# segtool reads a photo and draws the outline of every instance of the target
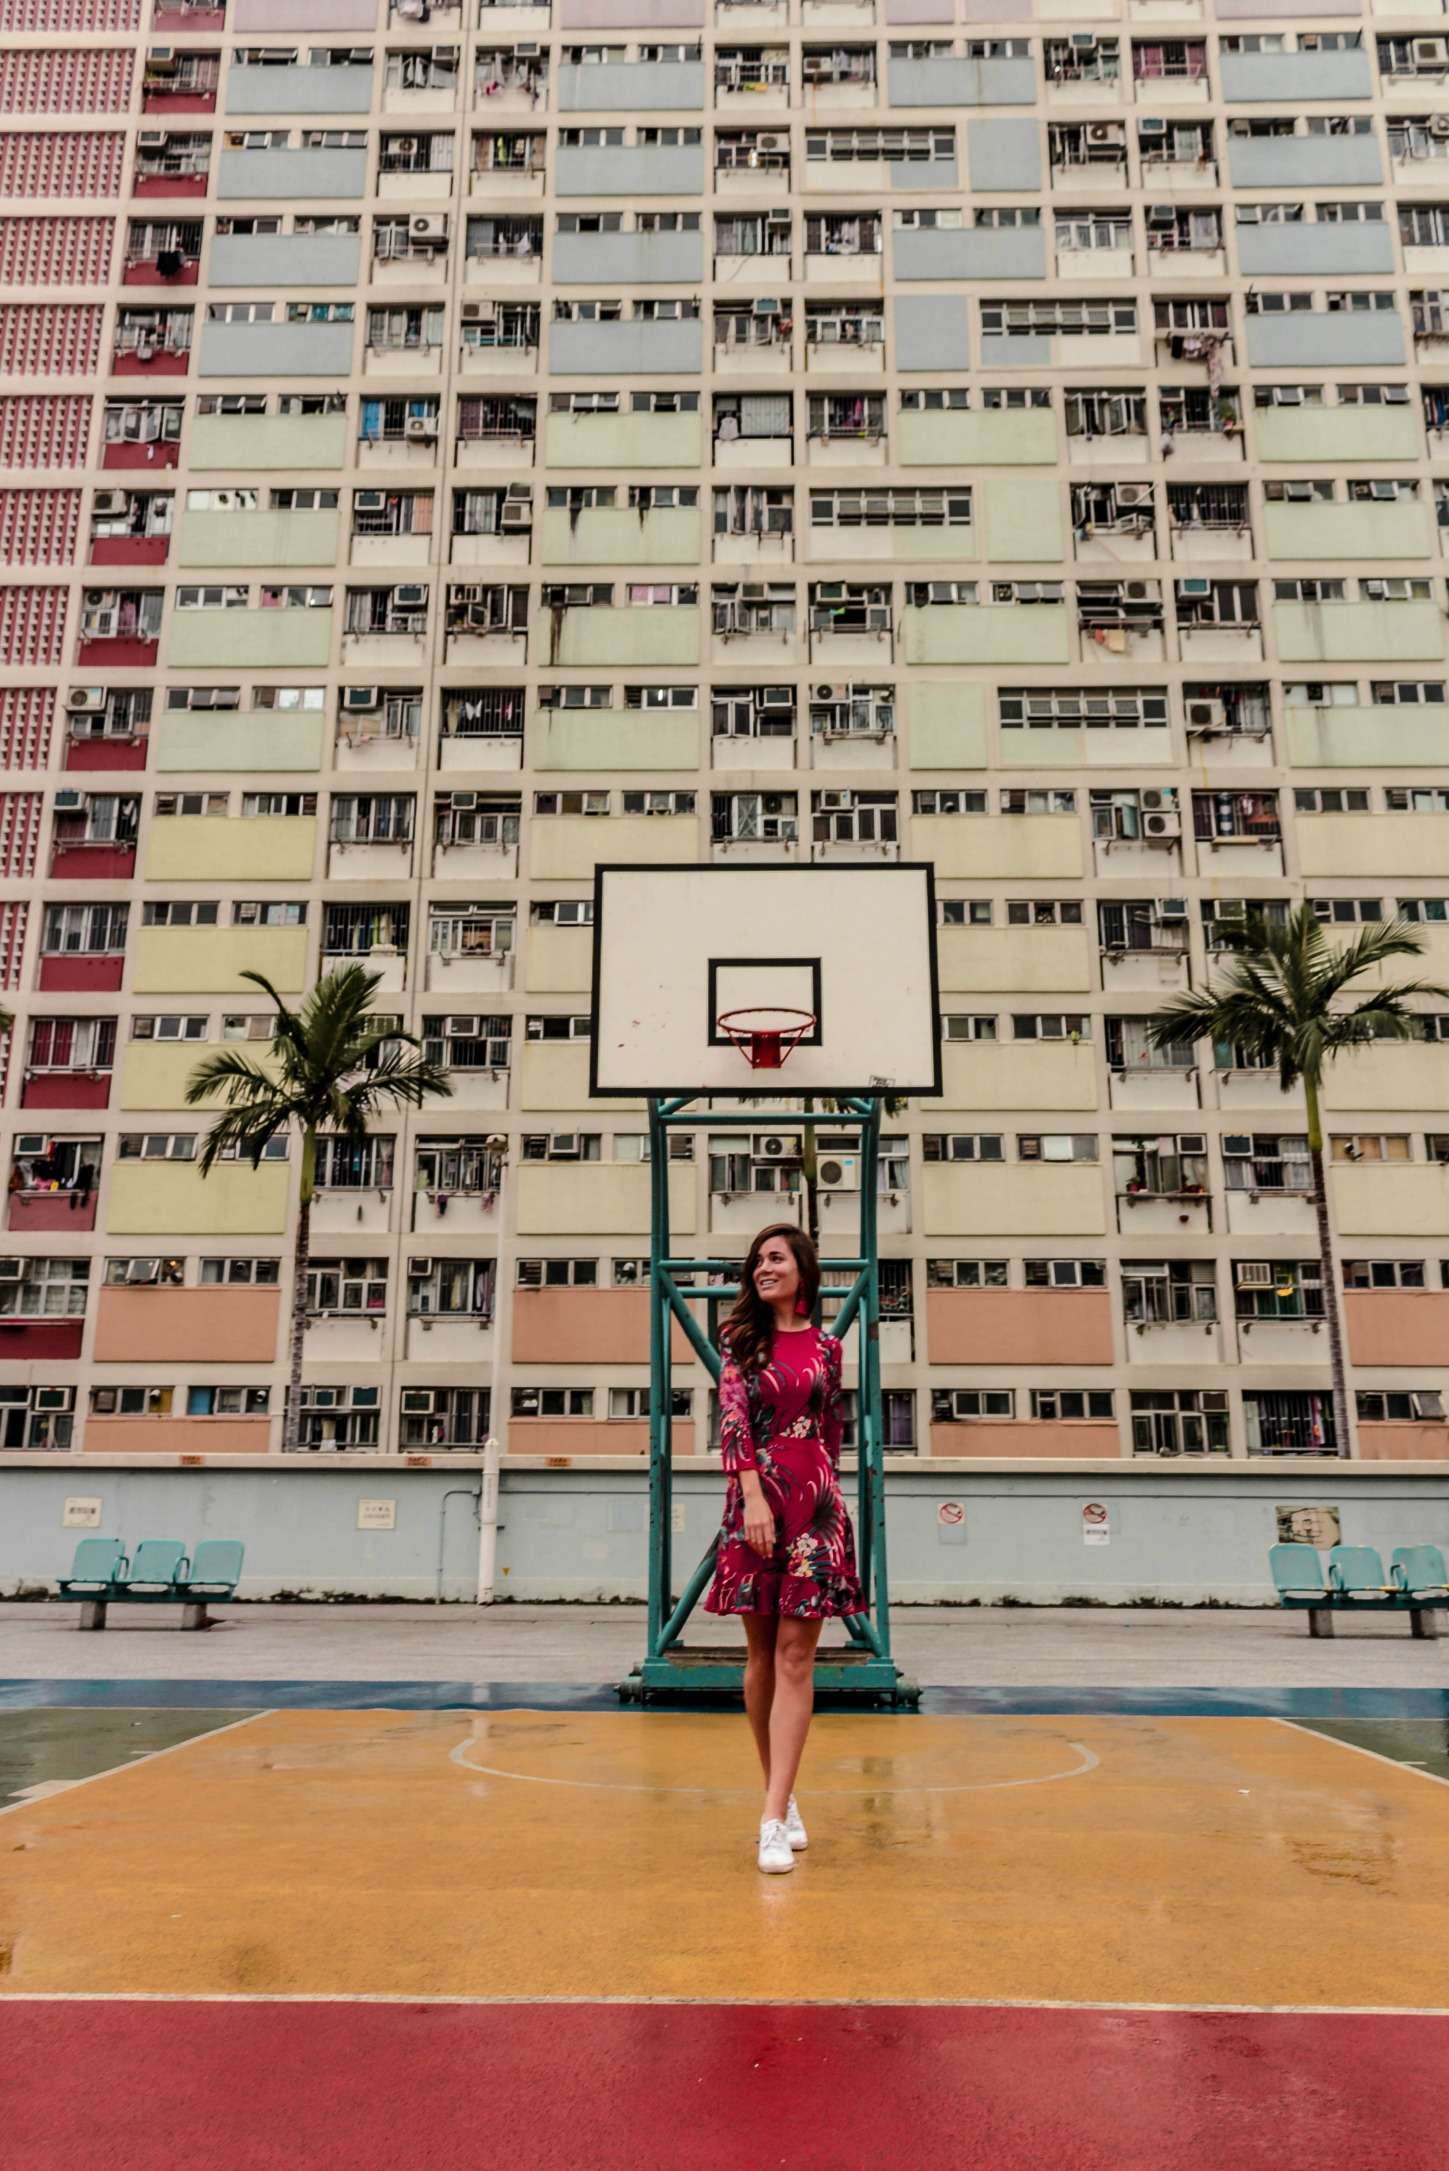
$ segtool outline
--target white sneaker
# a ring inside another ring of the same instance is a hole
[[[760,1827],[758,1866],[762,1872],[774,1874],[792,1871],[794,1867],[794,1857],[789,1841],[786,1823],[781,1820],[763,1820]]]
[[[794,1852],[803,1851],[808,1845],[808,1836],[799,1812],[794,1794],[789,1797],[785,1822],[788,1844]]]

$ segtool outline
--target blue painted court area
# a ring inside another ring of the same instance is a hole
[[[612,1684],[571,1684],[554,1681],[199,1679],[164,1680],[109,1678],[70,1680],[0,1676],[0,1709],[95,1708],[242,1710],[500,1710],[619,1711],[623,1709]],[[1080,1688],[936,1686],[922,1690],[923,1716],[1111,1714],[1144,1717],[1273,1717],[1294,1720],[1449,1720],[1449,1688],[1344,1686],[1219,1689],[1197,1686]]]

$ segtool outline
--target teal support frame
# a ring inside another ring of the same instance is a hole
[[[719,1307],[733,1303],[737,1291],[729,1261],[675,1256],[670,1225],[669,1178],[671,1136],[679,1130],[802,1127],[802,1113],[701,1106],[693,1095],[649,1100],[651,1213],[648,1597],[646,1654],[618,1690],[625,1701],[677,1700],[742,1692],[744,1664],[736,1646],[691,1646],[680,1639],[714,1572],[715,1540],[676,1592],[673,1557],[672,1344],[676,1325],[714,1382],[720,1377]],[[883,1104],[876,1096],[846,1096],[826,1116],[832,1135],[858,1133],[861,1176],[858,1253],[848,1257],[822,1256],[822,1297],[837,1305],[829,1330],[844,1340],[854,1331],[858,1341],[856,1525],[858,1564],[869,1610],[846,1620],[848,1643],[817,1656],[816,1687],[831,1699],[885,1709],[918,1708],[920,1688],[901,1673],[892,1656],[888,1583],[878,1248],[878,1182]]]

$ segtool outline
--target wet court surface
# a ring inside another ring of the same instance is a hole
[[[818,1715],[799,1792],[812,1841],[793,1876],[765,1880],[753,1866],[758,1780],[738,1716],[599,1708],[325,1709],[325,1683],[309,1708],[57,1708],[34,1702],[0,1710],[0,2150],[7,2171],[474,2171],[476,2166],[834,2171],[1038,2171],[1230,2171],[1323,2158],[1430,2171],[1448,2162],[1442,2077],[1449,2059],[1449,1700],[1378,1692],[1373,1716],[1203,1715],[1200,1698],[1144,1712],[1074,1694],[1052,1710]]]

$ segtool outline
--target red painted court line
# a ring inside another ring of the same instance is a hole
[[[1351,2163],[1355,2171],[1444,2171],[1449,2016],[1211,2014],[926,2007],[38,2002],[0,1999],[0,2158],[7,2171],[480,2171],[901,2171],[1282,2171],[1285,2164]]]

